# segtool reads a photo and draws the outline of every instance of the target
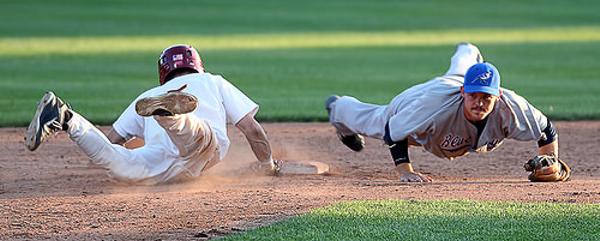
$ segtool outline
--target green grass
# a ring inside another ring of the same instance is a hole
[[[600,17],[594,10],[600,8],[599,1],[506,1],[495,3],[475,1],[381,1],[375,3],[353,0],[285,2],[275,1],[181,1],[174,5],[166,1],[145,1],[142,7],[138,1],[123,0],[105,1],[72,1],[11,0],[0,3],[0,79],[0,126],[24,126],[29,122],[37,101],[45,90],[52,90],[72,104],[76,109],[97,124],[110,124],[138,94],[157,84],[156,57],[162,49],[171,44],[185,42],[193,44],[199,49],[209,71],[223,75],[262,106],[258,118],[264,121],[325,120],[322,102],[331,93],[352,95],[369,102],[384,104],[405,88],[445,72],[457,41],[471,41],[479,45],[486,58],[498,66],[503,77],[503,85],[518,92],[553,119],[600,119],[600,96],[600,65],[596,59],[600,54]]]
[[[600,222],[597,218],[600,214],[600,206],[596,204],[570,204],[458,201],[356,201],[352,202],[344,202],[331,206],[314,210],[306,214],[243,233],[226,237],[222,240],[418,240],[595,240],[600,239]]]
[[[289,34],[254,34],[219,36],[173,35],[153,36],[67,37],[34,37],[0,38],[0,50],[1,56],[14,57],[61,54],[66,55],[131,53],[159,51],[175,42],[184,42],[193,43],[202,50],[218,50],[271,49],[324,48],[341,48],[383,46],[428,46],[453,45],[466,39],[479,44],[502,44],[579,42],[600,41],[600,26],[582,26],[578,27],[528,28],[493,29],[459,29],[428,31],[360,32],[297,33]]]
[[[147,0],[142,2],[130,0],[3,0],[0,6],[0,36],[35,37],[87,36],[174,35],[188,34],[205,36],[212,35],[297,32],[360,31],[358,32],[412,30],[437,30],[461,28],[498,28],[576,26],[598,24],[597,10],[600,4],[596,1],[586,0],[563,1],[559,0],[510,1],[486,2],[470,0],[460,0],[452,1],[436,0],[422,1],[418,0],[398,1],[387,0],[374,2],[354,0],[308,1],[290,1],[268,0],[261,1],[229,0],[218,1],[202,0],[180,0],[175,4],[169,1],[157,0]]]

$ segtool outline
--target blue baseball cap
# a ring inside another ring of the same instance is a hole
[[[487,62],[479,63],[472,66],[467,70],[464,80],[464,85],[463,83],[465,93],[473,93],[480,92],[498,96],[500,95],[500,75],[498,71],[495,66]]]

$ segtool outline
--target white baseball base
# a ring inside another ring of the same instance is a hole
[[[327,174],[329,171],[329,165],[321,162],[313,161],[295,161],[283,160],[280,168],[279,175],[318,175]]]

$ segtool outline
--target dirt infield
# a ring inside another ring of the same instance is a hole
[[[264,125],[274,146],[276,157],[281,159],[322,161],[330,165],[332,174],[324,176],[292,176],[272,177],[256,175],[243,170],[254,158],[240,132],[231,130],[232,148],[226,159],[197,180],[158,186],[131,186],[111,181],[103,169],[94,168],[83,154],[63,132],[35,152],[28,152],[23,144],[23,128],[0,129],[0,240],[60,239],[115,240],[202,240],[263,225],[343,200],[368,199],[447,199],[502,200],[539,202],[600,203],[600,161],[594,159],[600,155],[600,122],[558,122],[561,157],[573,166],[572,181],[564,183],[528,183],[522,167],[523,162],[535,154],[536,143],[508,141],[495,152],[484,155],[473,155],[451,161],[436,158],[419,148],[410,148],[416,169],[433,177],[436,182],[428,184],[406,184],[398,182],[388,152],[381,141],[368,139],[364,152],[354,153],[339,143],[331,127],[324,123],[276,123]]]

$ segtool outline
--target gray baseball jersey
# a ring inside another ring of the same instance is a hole
[[[342,124],[353,132],[379,139],[383,138],[385,125],[389,122],[390,135],[393,141],[408,139],[409,144],[421,146],[438,157],[451,159],[473,152],[487,152],[495,149],[507,138],[524,141],[539,140],[543,135],[542,130],[547,126],[547,120],[545,116],[531,105],[522,97],[507,89],[502,89],[502,96],[488,117],[486,125],[479,137],[477,128],[465,118],[462,108],[463,98],[460,93],[460,88],[463,84],[463,78],[456,76],[442,76],[412,87],[404,91],[393,99],[389,105],[382,106],[363,103],[351,97],[343,97],[334,103],[330,119],[332,123]]]
[[[477,134],[477,128],[465,118],[462,107],[463,98],[460,94],[463,78],[456,76],[446,76],[436,78],[427,82],[408,89],[393,99],[386,109],[389,117],[390,136],[395,142],[407,138],[410,144],[423,146],[424,148],[437,156],[451,159],[468,154],[470,152],[487,152],[493,150],[501,144],[505,138],[509,138],[523,141],[538,140],[542,137],[542,130],[547,126],[547,120],[545,116],[531,105],[522,97],[510,90],[502,89],[502,96],[488,117],[485,127],[478,139]]]

